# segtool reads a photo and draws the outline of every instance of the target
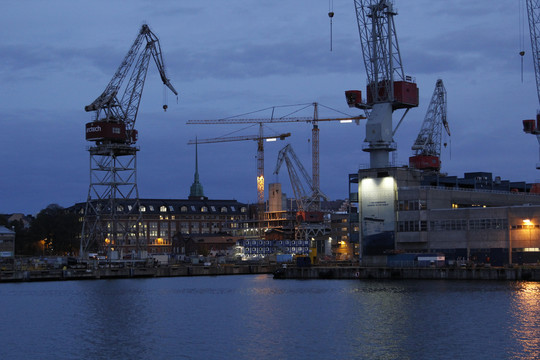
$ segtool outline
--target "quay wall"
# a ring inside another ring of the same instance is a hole
[[[8,271],[0,271],[0,282],[50,281],[69,280],[102,279],[137,278],[162,277],[191,276],[206,276],[229,275],[256,274],[272,274],[277,267],[270,265],[213,265],[211,266],[171,266],[149,267],[132,267],[116,268],[112,267],[79,269],[72,268],[62,269],[55,269]]]
[[[274,279],[374,279],[378,280],[391,279],[428,279],[467,280],[501,280],[516,281],[521,280],[540,281],[540,267],[484,268],[425,267],[421,268],[366,267],[352,266],[319,266],[303,267],[291,266],[283,267],[275,265],[227,265],[196,266],[185,266],[134,267],[116,268],[112,267],[80,269],[54,269],[7,271],[0,271],[0,282],[56,281],[67,280],[137,278],[166,277],[197,276],[239,275],[250,274],[274,274]]]
[[[514,281],[521,280],[540,281],[540,268],[515,267],[511,268],[457,268],[449,267],[433,268],[429,267],[421,268],[402,268],[380,267],[341,267],[337,266],[327,267],[294,267],[280,268],[274,272],[274,279],[380,279],[436,279],[459,280],[509,280]]]

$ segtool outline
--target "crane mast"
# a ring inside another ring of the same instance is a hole
[[[154,58],[162,81],[176,96],[176,92],[166,75],[159,39],[144,23],[131,47],[104,91],[90,104],[85,107],[85,111],[92,112],[93,121],[86,124],[86,140],[94,142],[95,146],[89,147],[90,159],[90,182],[85,211],[81,236],[80,257],[86,257],[90,251],[99,251],[112,257],[126,255],[130,253],[136,256],[143,256],[143,246],[146,230],[142,224],[136,176],[136,154],[139,149],[134,145],[138,139],[135,125],[150,58]],[[118,97],[124,81],[131,69],[132,72],[121,98]]]
[[[442,80],[438,79],[422,125],[419,133],[412,147],[414,154],[409,160],[409,165],[417,169],[439,171],[441,164],[440,160],[442,133],[443,126],[450,137],[450,132],[447,120],[447,93]]]
[[[538,99],[540,105],[540,37],[540,0],[526,0],[530,36],[533,60]],[[526,133],[536,135],[540,147],[540,114],[537,110],[536,119],[523,120],[523,131]],[[540,162],[538,162],[535,167],[540,170]],[[539,159],[540,157],[540,148],[539,149]]]
[[[367,93],[366,100],[362,99],[361,91],[355,90],[349,90],[345,92],[348,105],[365,110],[368,118],[366,125],[366,136],[365,140],[369,145],[362,150],[370,153],[370,166],[374,168],[389,167],[389,153],[396,149],[393,136],[398,127],[392,130],[392,113],[398,109],[406,109],[398,125],[399,126],[409,109],[418,106],[418,89],[412,78],[404,75],[400,52],[395,29],[394,16],[398,14],[394,9],[393,1],[385,0],[354,0],[359,33],[364,63],[367,75]]]

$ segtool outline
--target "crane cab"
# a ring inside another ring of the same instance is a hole
[[[137,141],[138,135],[137,130],[133,130],[127,131],[124,123],[119,122],[99,121],[86,123],[86,141],[104,142],[105,141],[115,143],[125,143],[129,138],[132,144]]]

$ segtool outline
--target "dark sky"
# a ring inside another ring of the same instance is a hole
[[[330,51],[330,30],[327,1],[302,0],[282,1],[209,0],[198,2],[158,1],[35,1],[4,1],[0,15],[2,34],[0,41],[0,152],[2,156],[0,199],[0,213],[20,212],[34,214],[53,202],[67,207],[86,200],[89,182],[89,156],[83,126],[93,118],[84,110],[105,88],[132,43],[141,25],[146,22],[160,39],[168,75],[181,96],[168,95],[168,112],[162,110],[165,92],[153,63],[149,69],[136,127],[139,131],[138,181],[141,198],[187,198],[194,174],[194,147],[186,144],[190,139],[234,135],[257,135],[258,129],[232,125],[187,125],[186,120],[223,118],[275,106],[317,102],[329,108],[320,108],[319,117],[361,114],[345,104],[344,90],[365,88],[365,76],[353,0],[334,1],[333,51]],[[527,24],[523,24],[524,37],[520,37],[519,2],[396,0],[396,25],[405,73],[414,77],[420,90],[420,106],[410,111],[394,138],[398,146],[396,161],[406,165],[438,77],[443,79],[448,93],[448,120],[453,134],[442,154],[443,172],[459,176],[471,171],[487,171],[508,180],[533,182],[537,180],[538,141],[522,132],[521,120],[533,118],[538,107]],[[252,141],[199,145],[199,172],[206,196],[215,199],[234,199],[249,203],[256,203],[256,143]],[[348,197],[348,174],[369,163],[369,155],[363,151],[365,125],[320,123],[321,190],[334,200]],[[293,133],[286,141],[266,144],[265,152],[266,183],[279,181],[288,195],[293,196],[286,170],[273,176],[278,151],[290,142],[306,168],[311,173],[311,124],[270,125],[264,134]],[[522,83],[519,50],[526,50]],[[290,108],[277,108],[274,117],[288,114]],[[311,107],[293,116],[312,116]],[[257,117],[272,117],[269,111],[257,113]]]

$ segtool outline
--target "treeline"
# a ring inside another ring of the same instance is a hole
[[[0,216],[0,224],[14,230],[16,234],[15,243],[15,256],[35,256],[40,255],[44,256],[55,255],[59,256],[70,255],[78,253],[81,229],[81,224],[78,220],[77,214],[71,213],[64,208],[56,204],[51,204],[39,212],[36,217],[31,220],[30,226],[26,226],[23,220],[17,220],[9,222],[6,216]]]

